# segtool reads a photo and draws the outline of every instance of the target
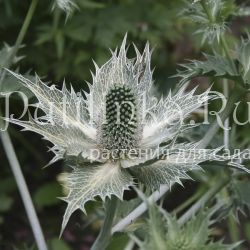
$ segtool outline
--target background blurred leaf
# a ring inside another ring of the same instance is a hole
[[[50,240],[50,249],[53,250],[71,250],[71,249],[63,240],[56,238],[54,238]]]
[[[250,196],[249,192],[250,188],[250,181],[248,180],[234,180],[232,184],[232,188],[233,194],[234,203],[236,203],[236,208],[242,210],[240,211],[244,211],[244,209],[246,206],[249,210],[250,208]]]
[[[17,91],[21,92],[25,94],[27,98],[31,98],[34,97],[34,94],[19,81],[16,78],[9,74],[6,74],[6,75],[2,83],[1,90],[4,93],[13,92]],[[29,73],[25,73],[24,76],[28,79],[33,82],[35,82],[35,76],[30,75]],[[15,95],[11,95],[11,97],[20,98]]]
[[[84,0],[78,0],[76,1],[78,6],[80,7],[78,8],[103,8],[105,7],[105,3],[101,3],[96,1]]]
[[[13,203],[13,198],[3,193],[0,193],[0,213],[3,212],[4,212],[8,211],[11,207]]]
[[[112,250],[125,249],[126,246],[129,240],[129,239],[128,235],[122,233],[120,234],[115,234],[112,238],[111,242],[107,248],[107,250]]]
[[[57,198],[62,196],[62,190],[60,185],[56,182],[51,182],[53,183],[48,183],[42,186],[35,192],[34,196],[34,200],[35,204],[39,207],[49,206],[56,205],[60,200]]]

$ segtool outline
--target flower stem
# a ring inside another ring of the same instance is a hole
[[[174,210],[173,212],[176,214],[177,214],[189,206],[195,201],[199,198],[204,194],[204,189],[202,188],[200,189],[196,192],[189,198],[179,206],[175,209]]]
[[[41,228],[40,224],[33,205],[24,177],[22,173],[21,168],[8,133],[5,131],[0,133],[0,135],[4,149],[6,154],[17,184],[20,194],[22,198],[31,227],[39,250],[47,250],[47,249],[44,237]]]
[[[194,205],[190,207],[190,209],[179,218],[178,223],[181,225],[185,224],[190,218],[198,212],[200,208],[204,207],[205,204],[210,200],[222,189],[230,182],[230,180],[229,176],[224,177],[226,178],[220,178],[220,180],[216,182],[214,186],[197,201]]]
[[[116,232],[123,231],[123,229],[127,227],[128,225],[132,223],[140,216],[145,212],[147,211],[148,207],[148,206],[144,201],[124,218],[115,225],[112,229],[112,234]],[[164,185],[163,184],[158,192],[158,190],[152,193],[150,197],[148,199],[149,202],[155,202],[161,198],[169,189],[168,186]]]
[[[240,232],[237,224],[235,219],[232,214],[229,214],[228,219],[228,223],[229,231],[232,242],[239,242],[240,238]]]
[[[241,99],[243,94],[244,94],[243,89],[235,85],[234,89],[233,89],[231,94],[229,97],[225,108],[219,117],[222,122],[224,122],[228,117],[232,111],[236,102]],[[199,144],[200,148],[204,148],[207,146],[218,131],[220,129],[220,125],[217,119],[215,119],[215,120],[211,125],[203,138]]]
[[[35,210],[33,203],[23,175],[21,169],[20,165],[18,160],[13,146],[9,135],[7,131],[2,131],[0,135],[1,140],[7,157],[12,171],[16,181],[21,197],[23,201],[24,205],[30,224],[39,250],[47,250],[47,248],[43,233],[37,216]],[[10,67],[17,52],[24,38],[30,24],[33,15],[37,6],[38,0],[32,0],[27,13],[24,21],[17,38],[15,45],[8,58],[4,66],[6,68]],[[3,71],[0,77],[0,88],[1,90],[2,83],[5,77],[6,71]],[[1,116],[1,110],[0,113]]]
[[[117,207],[118,199],[115,197],[111,197],[111,199],[107,201],[106,208],[106,214],[103,225],[99,234],[96,240],[91,248],[91,250],[105,250],[108,245],[110,241],[111,235],[111,230],[115,213]]]
[[[227,222],[231,239],[234,242],[238,242],[240,238],[237,225],[235,220],[232,215],[233,214],[229,214],[228,217]],[[224,123],[224,145],[225,149],[229,149],[230,148],[229,133],[229,118],[227,118]],[[225,97],[228,97],[229,93],[229,84],[227,79],[224,79],[223,82],[223,92]],[[226,199],[229,199],[229,195],[228,190],[225,190],[225,191],[224,195]],[[229,174],[228,170],[226,174],[230,175],[230,172]]]
[[[229,117],[225,119],[224,124],[224,129],[223,133],[224,137],[224,145],[225,149],[229,149],[229,136],[230,124]],[[223,93],[226,98],[228,98],[229,94],[229,84],[227,79],[223,79]]]
[[[4,66],[5,68],[9,68],[12,63],[15,56],[22,43],[27,31],[34,13],[38,2],[38,0],[32,0],[31,4],[30,5],[24,21],[17,38],[13,49],[10,54]],[[0,90],[3,79],[5,78],[6,71],[3,71],[1,75],[0,82]]]
[[[230,51],[227,44],[224,36],[222,34],[220,40],[220,45],[224,52],[226,57],[227,57],[230,62],[232,68],[234,72],[234,74],[237,74],[237,70],[234,62],[230,54]]]

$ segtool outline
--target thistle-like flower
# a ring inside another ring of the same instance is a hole
[[[25,129],[38,133],[53,144],[51,150],[55,155],[50,164],[60,159],[70,159],[70,165],[72,172],[64,179],[69,191],[68,196],[62,199],[68,203],[62,225],[63,231],[70,217],[75,210],[80,209],[85,213],[85,203],[99,196],[102,200],[113,195],[121,199],[125,190],[134,185],[135,181],[142,183],[152,189],[158,189],[162,183],[170,186],[176,182],[181,183],[180,179],[188,179],[188,171],[200,168],[198,164],[208,160],[225,160],[225,158],[216,156],[219,149],[199,149],[199,143],[188,143],[178,142],[178,138],[183,130],[187,129],[192,126],[184,123],[189,114],[214,97],[209,94],[209,90],[199,95],[194,94],[195,90],[186,93],[183,86],[173,96],[170,92],[167,97],[157,100],[152,94],[152,72],[150,66],[151,52],[147,43],[142,55],[135,46],[136,58],[128,59],[126,55],[126,36],[120,49],[113,52],[111,58],[100,69],[95,63],[96,71],[93,75],[93,83],[89,84],[89,91],[78,95],[72,88],[69,92],[64,83],[61,91],[54,86],[48,86],[37,77],[35,84],[17,73],[10,72],[17,78],[30,90],[34,93],[38,101],[35,106],[43,111],[44,115],[37,117],[30,116],[28,121],[11,118],[10,121],[21,126]]]

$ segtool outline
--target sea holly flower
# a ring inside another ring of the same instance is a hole
[[[53,85],[48,87],[38,76],[34,83],[20,75],[10,71],[18,79],[35,95],[38,101],[34,106],[43,111],[44,115],[38,116],[36,111],[27,121],[11,118],[11,122],[21,126],[26,130],[35,131],[53,144],[51,150],[55,155],[50,163],[63,159],[67,159],[72,170],[65,179],[65,184],[69,191],[68,195],[62,199],[68,203],[62,225],[62,232],[74,210],[80,209],[85,213],[85,203],[98,197],[104,201],[107,197],[115,196],[122,200],[124,191],[139,181],[152,189],[158,189],[162,183],[170,186],[176,182],[181,183],[181,179],[190,178],[186,172],[200,168],[199,163],[209,160],[228,160],[228,158],[216,155],[220,149],[199,149],[199,143],[180,143],[178,139],[183,131],[193,126],[184,123],[187,117],[195,110],[215,96],[210,95],[209,90],[196,96],[195,90],[186,93],[184,86],[180,87],[174,95],[170,92],[166,98],[156,99],[152,94],[152,71],[150,66],[151,52],[147,43],[142,55],[135,46],[136,57],[132,59],[126,57],[126,36],[119,50],[113,51],[110,59],[100,68],[95,64],[96,71],[93,75],[93,83],[89,84],[89,91],[77,94],[72,87],[69,91],[64,83],[61,91]]]

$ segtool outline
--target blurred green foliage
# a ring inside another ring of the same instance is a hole
[[[169,0],[167,4],[164,0],[143,0],[95,1],[77,0],[78,8],[68,18],[64,12],[58,9],[52,11],[53,1],[49,0],[39,1],[38,10],[34,17],[30,28],[25,40],[25,47],[19,52],[27,57],[20,64],[21,69],[26,71],[30,69],[34,70],[41,76],[49,76],[49,79],[60,80],[65,77],[72,82],[82,82],[90,79],[89,69],[93,69],[92,58],[99,64],[103,63],[108,58],[109,54],[108,48],[114,49],[120,43],[126,32],[129,34],[129,41],[135,42],[138,46],[142,48],[148,39],[152,45],[158,47],[155,51],[153,65],[157,65],[157,72],[159,72],[160,78],[165,79],[169,76],[174,73],[174,54],[172,48],[176,42],[181,37],[182,29],[184,24],[179,15],[181,9],[183,5],[183,1],[179,0]],[[28,7],[29,1],[7,0],[2,0],[0,3],[0,15],[4,21],[0,23],[0,32],[1,42],[6,41],[11,44],[15,41],[16,36],[22,24],[25,13]]]

